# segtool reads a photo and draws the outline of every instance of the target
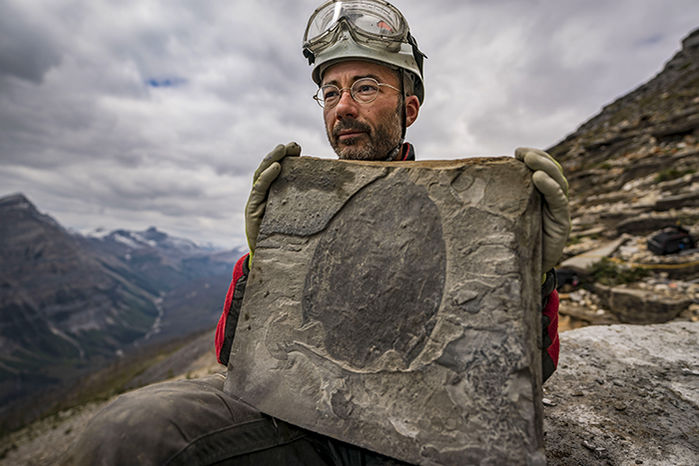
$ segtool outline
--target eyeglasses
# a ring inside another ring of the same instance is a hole
[[[364,78],[356,80],[349,88],[340,88],[332,84],[327,84],[322,86],[313,97],[320,106],[324,108],[332,108],[338,104],[344,91],[349,91],[352,98],[357,102],[361,104],[367,104],[373,102],[378,97],[381,87],[387,87],[399,92],[401,90],[386,83],[380,83],[372,78]]]

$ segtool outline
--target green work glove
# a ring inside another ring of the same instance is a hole
[[[278,145],[271,152],[265,156],[260,165],[255,172],[253,178],[253,185],[251,191],[245,210],[245,220],[246,236],[250,253],[249,260],[252,260],[260,227],[265,210],[269,188],[281,171],[281,166],[279,162],[286,156],[299,156],[301,152],[301,148],[296,142],[291,142],[285,145]]]
[[[542,225],[543,232],[542,273],[546,272],[556,265],[560,259],[570,231],[571,224],[568,201],[568,183],[563,173],[561,165],[546,152],[530,148],[517,148],[515,152],[516,159],[523,161],[528,168],[533,170],[532,181],[544,199]]]

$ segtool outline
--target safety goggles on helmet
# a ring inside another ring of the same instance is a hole
[[[355,41],[359,44],[370,47],[377,47],[387,50],[398,51],[403,43],[408,43],[409,29],[407,23],[401,13],[393,6],[382,0],[330,0],[321,6],[314,12],[309,21],[304,36],[304,48],[315,54],[335,43],[343,26],[349,31]]]

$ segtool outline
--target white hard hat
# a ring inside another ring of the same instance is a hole
[[[407,22],[398,9],[384,0],[331,0],[318,7],[310,18],[304,35],[303,46],[304,54],[313,66],[312,79],[320,86],[324,71],[333,64],[349,60],[367,60],[405,71],[413,79],[414,93],[422,104],[424,99],[423,62],[425,55],[418,49],[417,42],[410,33]]]

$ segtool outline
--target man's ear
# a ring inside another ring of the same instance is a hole
[[[418,99],[415,95],[406,96],[405,100],[406,112],[405,111],[406,119],[406,126],[409,126],[417,119],[419,111],[420,103]]]

